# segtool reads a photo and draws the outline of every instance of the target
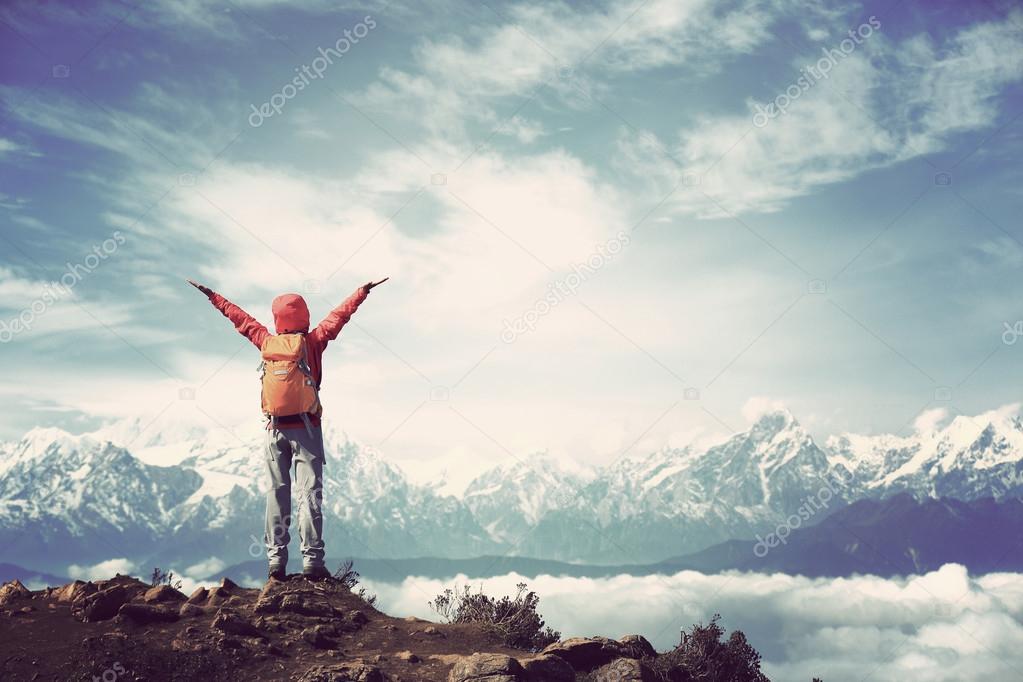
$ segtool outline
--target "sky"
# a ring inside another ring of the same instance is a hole
[[[202,281],[270,325],[270,299],[289,290],[305,295],[317,319],[366,281],[387,277],[325,353],[323,397],[327,418],[392,461],[462,467],[543,451],[595,463],[740,431],[763,409],[784,404],[817,437],[848,431],[906,433],[925,410],[975,414],[1018,400],[1023,309],[1020,154],[1023,149],[1023,12],[1003,1],[856,3],[768,0],[595,3],[364,2],[191,1],[6,3],[0,9],[0,351],[4,369],[0,439],[50,424],[78,432],[140,414],[154,433],[187,424],[230,430],[259,420],[256,351],[184,279]]]

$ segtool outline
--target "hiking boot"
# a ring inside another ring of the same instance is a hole
[[[287,576],[285,568],[282,566],[271,566],[268,573],[268,581],[270,580],[287,581]]]
[[[333,575],[323,566],[319,566],[317,567],[305,567],[303,570],[303,576],[311,581],[318,582],[330,579]]]

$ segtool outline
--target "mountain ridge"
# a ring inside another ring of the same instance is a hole
[[[919,499],[937,496],[964,500],[1019,497],[1023,490],[1023,425],[1017,404],[971,417],[958,416],[945,426],[934,425],[909,436],[841,434],[819,445],[790,412],[780,409],[762,414],[748,430],[706,447],[665,448],[593,469],[568,465],[545,453],[488,471],[471,482],[461,498],[439,493],[430,486],[412,483],[400,468],[349,438],[344,431],[326,425],[325,487],[327,543],[353,556],[462,558],[505,552],[542,559],[594,563],[644,563],[696,552],[730,539],[749,539],[814,506],[803,523],[814,524],[851,502],[906,492]],[[24,562],[59,575],[69,563],[96,562],[120,556],[165,565],[170,561],[197,563],[215,557],[229,564],[260,557],[264,476],[258,432],[214,432],[176,444],[169,442],[188,429],[143,433],[142,423],[117,425],[78,436],[53,428],[31,429],[22,440],[0,446],[0,540],[22,552]],[[108,437],[127,440],[128,448],[112,443]],[[166,467],[150,463],[159,460],[175,462]]]

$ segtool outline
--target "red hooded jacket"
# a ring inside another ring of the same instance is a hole
[[[306,301],[299,294],[283,294],[274,299],[272,305],[276,333],[305,332],[308,365],[319,389],[322,379],[322,354],[328,343],[335,339],[369,293],[361,287],[342,303],[331,311],[313,330],[309,331],[310,316]],[[211,291],[209,298],[212,304],[233,323],[238,332],[250,340],[260,350],[264,340],[271,335],[267,328],[242,309],[219,294]],[[296,426],[303,427],[304,423],[299,416],[294,418],[280,417],[277,425],[284,427]],[[320,419],[313,415],[312,422],[317,425]]]

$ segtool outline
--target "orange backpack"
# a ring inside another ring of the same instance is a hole
[[[303,334],[278,334],[267,337],[260,348],[263,360],[259,367],[262,386],[262,411],[273,421],[275,417],[301,415],[308,425],[308,414],[319,414],[321,410],[317,387],[306,359],[306,342]]]

